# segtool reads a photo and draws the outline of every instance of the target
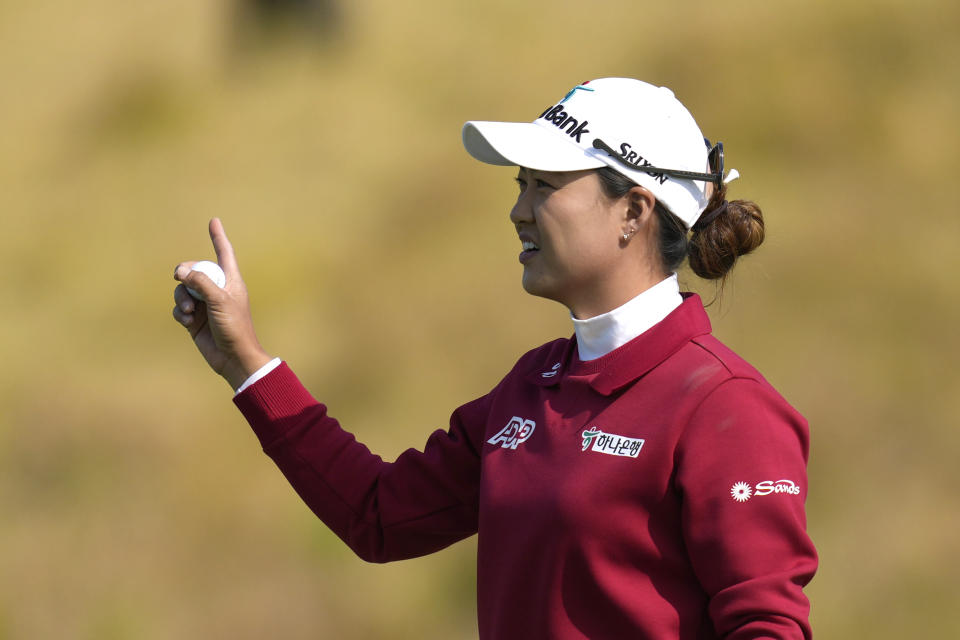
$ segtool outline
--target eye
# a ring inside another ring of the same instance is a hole
[[[556,190],[556,187],[544,180],[539,178],[532,178],[533,184],[536,189]],[[528,182],[524,179],[520,177],[517,177],[513,179],[518,185],[521,192],[527,188]]]

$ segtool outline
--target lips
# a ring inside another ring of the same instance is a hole
[[[530,260],[539,252],[540,248],[538,244],[529,239],[521,238],[522,251],[519,255],[519,261],[524,264]]]

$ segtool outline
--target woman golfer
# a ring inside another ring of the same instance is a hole
[[[408,450],[392,463],[382,461],[328,415],[285,364],[262,350],[253,328],[245,289],[232,248],[219,221],[210,222],[211,237],[228,282],[222,291],[187,262],[177,266],[174,316],[189,332],[206,361],[237,390],[235,402],[270,455],[309,507],[364,560],[382,562],[429,554],[477,532],[479,636],[484,639],[621,639],[672,640],[810,638],[808,601],[802,591],[818,567],[816,553],[805,531],[807,423],[752,367],[714,338],[699,296],[680,292],[675,271],[686,258],[694,272],[708,279],[724,279],[738,257],[756,248],[764,238],[761,212],[751,201],[727,201],[722,146],[707,143],[695,121],[670,90],[630,79],[608,78],[577,85],[531,123],[467,122],[462,133],[466,151],[484,163],[517,166],[518,197],[509,216],[521,244],[524,290],[562,303],[571,313],[575,336],[550,342],[525,353],[491,392],[454,410],[448,430],[432,433],[422,451]],[[195,303],[184,287],[199,291],[207,303]]]

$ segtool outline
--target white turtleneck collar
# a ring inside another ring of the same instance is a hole
[[[640,335],[662,320],[681,304],[683,299],[680,294],[677,274],[675,273],[621,306],[606,313],[585,320],[573,319],[579,357],[583,361],[593,360],[607,354]]]

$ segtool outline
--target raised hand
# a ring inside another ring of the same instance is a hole
[[[272,359],[259,344],[253,325],[247,290],[240,274],[233,248],[219,219],[215,218],[209,223],[209,232],[219,263],[226,276],[226,285],[222,290],[203,273],[190,270],[196,261],[181,262],[175,269],[174,278],[180,282],[174,292],[175,305],[173,315],[176,321],[186,328],[198,349],[212,369],[227,380],[233,389],[237,388],[251,375]],[[188,293],[187,287],[200,293],[204,300],[199,302]]]

